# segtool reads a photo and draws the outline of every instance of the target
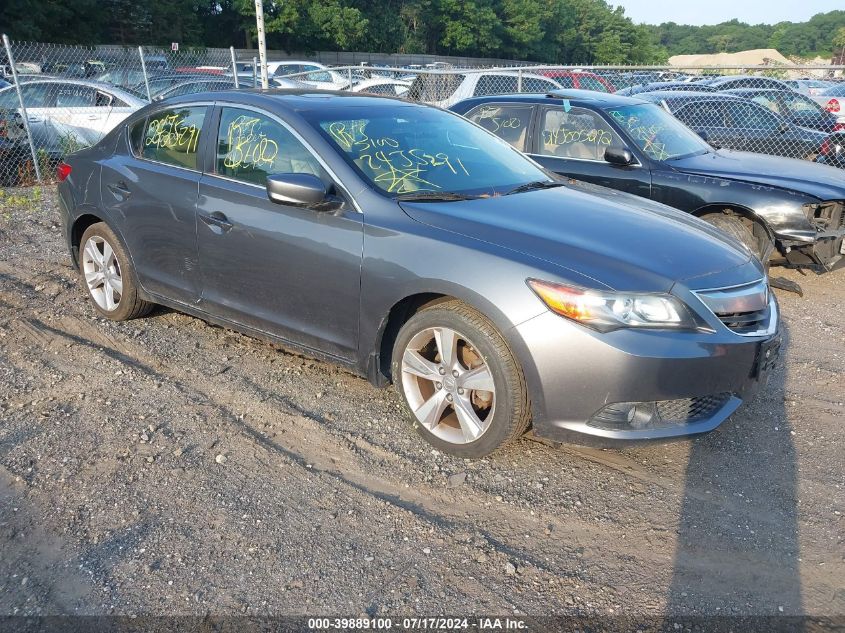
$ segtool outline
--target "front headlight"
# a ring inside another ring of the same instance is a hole
[[[608,331],[621,328],[652,328],[692,330],[698,327],[695,319],[686,305],[674,296],[667,294],[638,294],[591,290],[534,279],[527,279],[528,285],[551,310],[560,315],[601,331]]]

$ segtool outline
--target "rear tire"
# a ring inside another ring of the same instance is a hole
[[[121,242],[113,231],[102,221],[88,227],[81,237],[79,255],[79,263],[81,283],[94,307],[101,316],[116,321],[122,321],[137,318],[148,314],[155,305],[142,299],[139,294],[139,284],[130,260]]]
[[[465,458],[481,458],[523,434],[530,422],[530,407],[523,372],[504,339],[491,322],[477,311],[458,301],[448,301],[423,309],[411,317],[399,331],[394,347],[392,362],[392,375],[395,386],[407,407],[415,429],[429,443],[445,453]]]
[[[763,226],[735,214],[728,209],[724,212],[705,215],[701,218],[747,246],[751,251],[761,262],[768,271],[769,260],[774,249],[774,243]]]

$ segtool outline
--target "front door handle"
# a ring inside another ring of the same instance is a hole
[[[28,122],[33,123],[38,123],[42,122],[42,118],[35,116],[28,116]]]
[[[215,233],[220,234],[227,232],[234,226],[223,213],[215,211],[209,215],[200,214],[200,219]]]

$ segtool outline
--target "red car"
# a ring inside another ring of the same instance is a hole
[[[596,74],[589,72],[566,70],[543,70],[539,73],[556,81],[564,88],[568,88],[590,90],[609,93],[613,93],[616,89],[614,85],[604,78]]]

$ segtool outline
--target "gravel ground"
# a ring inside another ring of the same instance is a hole
[[[0,614],[452,614],[465,613],[601,615],[845,615],[845,319],[845,267],[823,276],[777,271],[803,285],[805,297],[779,291],[787,340],[785,355],[766,389],[715,432],[690,440],[619,447],[544,444],[526,438],[482,461],[464,461],[435,452],[412,432],[396,395],[336,368],[164,309],[136,322],[113,323],[97,318],[84,297],[66,253],[52,195],[31,206],[7,198],[0,211]]]

